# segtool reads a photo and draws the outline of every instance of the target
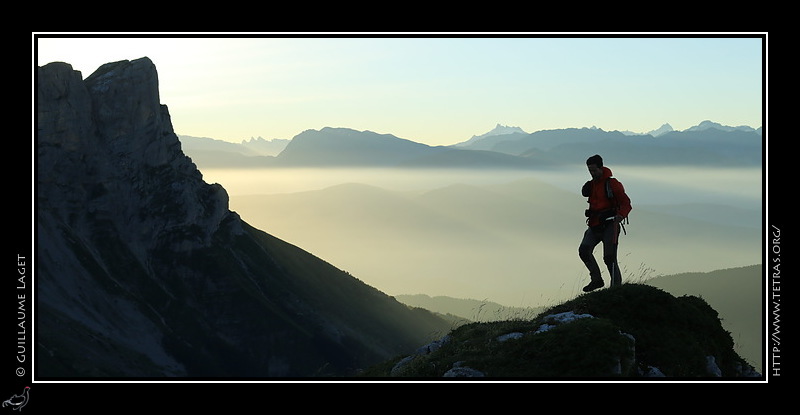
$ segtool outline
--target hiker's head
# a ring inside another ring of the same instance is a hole
[[[594,164],[595,165],[599,168],[603,168],[603,160],[601,156],[597,154],[595,154],[587,159],[586,162],[587,166]]]
[[[590,157],[586,161],[587,167],[590,174],[594,179],[601,178],[602,174],[603,161],[601,156],[596,154]]]

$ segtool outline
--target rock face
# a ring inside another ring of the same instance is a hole
[[[143,263],[149,247],[186,250],[206,244],[225,218],[238,222],[228,210],[228,197],[222,186],[206,184],[192,161],[180,151],[180,144],[172,129],[167,107],[159,104],[158,85],[155,67],[148,59],[106,64],[84,81],[68,65],[56,63],[40,68],[37,93],[38,117],[37,158],[37,199],[42,212],[53,214],[73,228],[86,229],[87,222],[108,221],[108,230],[125,236],[125,242]],[[194,238],[180,237],[189,232]]]
[[[36,244],[37,254],[37,377],[133,376],[290,377],[347,375],[364,366],[431,340],[427,336],[447,329],[449,324],[421,310],[413,310],[308,253],[253,228],[228,209],[228,195],[220,185],[206,183],[190,158],[183,154],[166,106],[159,103],[157,70],[149,58],[105,64],[85,80],[67,63],[52,63],[38,68],[37,96]]]

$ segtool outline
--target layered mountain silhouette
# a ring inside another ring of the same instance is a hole
[[[217,140],[205,141],[192,137],[180,137],[187,145],[187,153],[202,167],[333,167],[381,167],[492,168],[533,169],[580,163],[591,154],[604,154],[617,165],[631,165],[729,167],[756,166],[762,164],[763,144],[761,130],[748,127],[730,127],[709,121],[705,121],[682,132],[663,127],[649,134],[635,134],[591,128],[571,128],[538,131],[529,134],[518,128],[499,125],[489,132],[452,146],[430,146],[392,135],[351,129],[326,127],[320,130],[307,130],[294,137],[281,152],[273,156],[255,155],[246,147],[232,148],[239,145]],[[217,144],[212,153],[209,149],[212,144]]]
[[[159,102],[157,70],[148,58],[105,64],[85,79],[67,63],[50,63],[37,69],[36,198],[37,308],[36,377],[41,379],[70,377],[294,377],[350,375],[362,367],[416,347],[450,327],[450,323],[424,310],[410,308],[319,258],[251,226],[228,208],[228,193],[219,185],[205,183],[194,162],[181,151],[181,145],[172,127],[167,107]]]
[[[182,150],[185,152],[189,151],[195,153],[209,152],[210,153],[220,152],[225,153],[235,153],[247,156],[254,156],[271,157],[280,153],[291,140],[279,139],[266,140],[261,137],[243,140],[239,143],[234,143],[215,139],[207,137],[197,137],[182,135],[178,135],[182,145]]]
[[[677,131],[664,127],[647,134],[636,134],[602,130],[598,128],[571,128],[539,131],[529,134],[516,133],[490,135],[478,140],[462,143],[459,148],[487,150],[555,164],[576,164],[592,154],[604,154],[617,165],[667,165],[726,166],[731,167],[754,166],[761,164],[763,143],[760,130],[749,127],[730,127],[709,121],[705,121],[684,131]]]
[[[281,152],[290,141],[281,139],[267,140],[260,137],[236,143],[205,137],[178,135],[184,153],[191,156],[192,160],[199,165],[206,168],[235,166],[244,167],[259,167],[271,163],[275,156]]]
[[[483,134],[472,136],[469,140],[453,145],[454,147],[471,149],[476,150],[491,150],[494,145],[499,141],[516,140],[528,135],[525,131],[518,127],[509,126],[505,126],[498,123],[493,129]]]

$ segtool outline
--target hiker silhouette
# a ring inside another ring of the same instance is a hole
[[[617,258],[618,238],[623,220],[627,220],[628,215],[632,208],[630,199],[626,193],[621,182],[612,176],[612,172],[609,168],[604,166],[602,157],[596,154],[586,160],[587,168],[592,178],[582,186],[582,195],[588,198],[589,207],[585,212],[587,227],[578,250],[579,256],[589,271],[590,277],[590,283],[582,289],[586,293],[605,286],[601,275],[601,271],[593,253],[596,246],[601,242],[603,243],[603,260],[609,271],[611,287],[620,285],[622,281]]]

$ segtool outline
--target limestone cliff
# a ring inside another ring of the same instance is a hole
[[[191,159],[182,152],[166,106],[159,102],[157,69],[147,57],[135,60],[107,63],[85,79],[67,63],[50,63],[37,69],[36,202],[37,377],[220,376],[232,377],[259,376],[339,376],[353,373],[357,368],[415,347],[449,325],[428,313],[411,309],[314,256],[250,226],[228,209],[228,195],[220,185],[206,183]]]

